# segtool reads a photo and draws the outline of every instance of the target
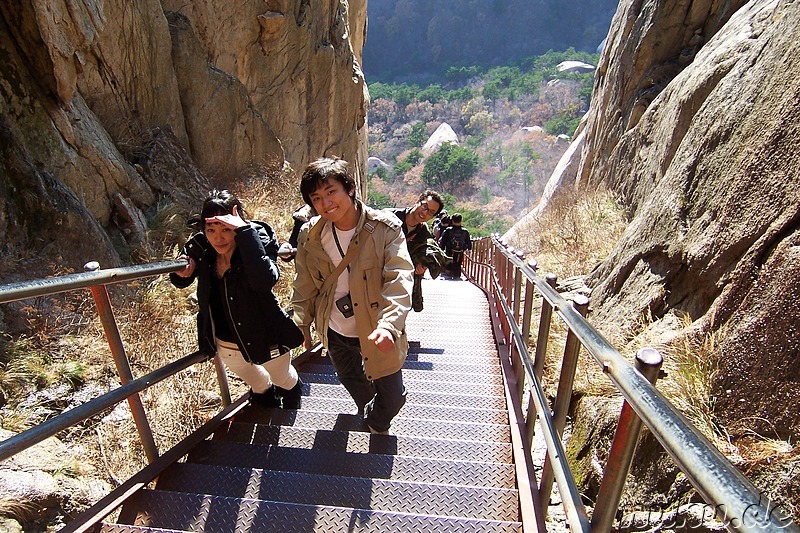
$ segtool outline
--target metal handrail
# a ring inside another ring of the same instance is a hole
[[[544,395],[527,348],[527,338],[523,338],[514,318],[513,305],[508,302],[514,295],[504,295],[502,282],[510,278],[508,271],[498,267],[496,259],[502,259],[521,272],[563,320],[569,329],[599,364],[635,412],[658,440],[728,529],[732,531],[788,531],[800,533],[800,529],[791,520],[788,514],[775,506],[722,454],[637,370],[566,300],[553,287],[501,240],[494,236],[483,239],[477,249],[465,257],[465,268],[469,276],[487,290],[492,289],[503,303],[505,317],[511,317],[509,333],[521,359],[528,381],[529,391],[537,405],[538,416],[547,442],[549,456],[558,461],[563,453],[555,443],[561,439],[548,422],[549,407],[540,408],[538,399]],[[488,284],[485,273],[476,269],[483,263],[490,263],[495,271],[494,279]],[[568,483],[557,482],[564,503],[571,502],[564,494],[571,494],[575,489]],[[615,509],[603,511],[614,513]]]
[[[132,376],[130,366],[114,316],[106,285],[121,282],[178,271],[188,264],[187,259],[101,270],[95,261],[85,264],[87,272],[0,286],[0,303],[3,303],[86,288],[91,290],[120,379],[121,386],[104,395],[64,413],[4,441],[0,442],[0,460],[5,459],[119,402],[127,399],[135,425],[149,463],[158,460],[159,452],[138,392],[208,357],[196,353],[162,367],[144,377],[135,380]],[[224,407],[231,403],[226,374],[218,370],[222,364],[215,356],[218,381]]]
[[[189,261],[181,259],[140,265],[97,270],[38,280],[27,281],[0,286],[0,304],[14,301],[95,286],[128,281],[177,271],[186,266]],[[95,268],[100,265],[94,263],[87,263],[87,268]]]
[[[208,360],[208,355],[195,352],[160,368],[148,374],[60,414],[55,417],[5,440],[0,443],[0,462],[72,426],[113,406],[126,399],[133,394],[141,391],[199,362]]]
[[[532,427],[538,421],[543,431],[553,472],[571,528],[576,531],[601,531],[594,517],[590,526],[565,454],[559,432],[539,379],[539,345],[536,361],[532,361],[526,345],[530,324],[518,325],[522,297],[522,277],[526,280],[524,321],[531,321],[530,301],[538,291],[549,309],[557,313],[583,348],[597,361],[638,417],[650,430],[730,531],[784,531],[796,533],[800,531],[784,511],[776,507],[745,477],[635,368],[554,288],[554,277],[543,278],[536,273],[535,267],[525,264],[519,254],[495,237],[474,241],[476,249],[465,255],[464,271],[477,284],[494,295],[493,301],[499,303],[498,314],[506,321],[501,330],[517,358],[511,363],[525,380],[538,416],[528,416],[526,424]],[[196,352],[160,368],[33,428],[0,443],[0,461],[127,398],[197,362],[208,358]],[[0,303],[85,288],[95,289],[110,284],[177,271],[186,266],[186,261],[179,260],[87,272],[43,280],[0,286]],[[612,491],[621,490],[626,472],[622,472],[623,480],[614,479]],[[595,510],[595,514],[614,513],[617,509]],[[540,324],[549,327],[549,317]],[[608,501],[616,501],[613,493]],[[635,439],[638,433],[626,437]],[[633,453],[629,445],[626,453]]]
[[[539,379],[534,372],[533,365],[529,357],[524,357],[523,362],[526,374],[534,380],[530,389],[537,411],[547,448],[552,451],[554,475],[557,481],[564,505],[571,531],[580,531],[587,532],[591,531],[589,520],[564,450],[562,442],[558,435],[553,417],[550,411],[544,391]],[[512,340],[519,352],[527,352],[527,347],[518,325],[513,320],[510,324],[512,332]],[[497,299],[507,316],[511,316],[512,309],[508,302],[502,298]],[[501,294],[500,286],[497,280],[493,278],[492,283],[495,294]],[[492,267],[484,263],[479,264]]]

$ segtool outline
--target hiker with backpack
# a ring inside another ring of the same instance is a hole
[[[435,279],[450,262],[450,258],[446,256],[433,237],[427,225],[428,221],[443,210],[444,204],[440,195],[436,191],[426,190],[419,196],[416,204],[410,207],[390,210],[402,223],[402,231],[406,238],[408,250],[415,268],[413,280],[412,299],[412,309],[416,312],[421,312],[423,308],[422,281],[427,270]]]
[[[452,226],[442,232],[441,245],[444,249],[446,254],[452,257],[452,263],[449,270],[452,277],[461,279],[461,268],[465,251],[472,249],[471,237],[468,231],[462,227],[462,215],[459,213],[454,213],[451,218]]]
[[[434,230],[434,239],[441,248],[441,239],[442,235],[447,228],[451,227],[452,224],[450,216],[446,214],[441,217],[438,227]]]

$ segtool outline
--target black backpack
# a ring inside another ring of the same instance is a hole
[[[455,227],[450,230],[450,242],[451,248],[453,252],[462,252],[467,249],[467,232],[459,227],[457,228]]]

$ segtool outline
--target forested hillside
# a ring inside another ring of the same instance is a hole
[[[581,51],[596,52],[605,37],[618,2],[613,0],[448,0],[433,2],[426,0],[371,0],[369,4],[369,29],[364,51],[363,67],[367,81],[400,81],[433,76],[450,66],[476,65],[493,66],[510,64],[526,57],[544,54],[549,50],[564,50],[571,47]]]
[[[410,205],[423,189],[432,188],[444,194],[448,211],[462,211],[465,226],[476,236],[505,232],[525,212],[538,202],[546,182],[564,151],[581,118],[588,109],[597,55],[568,49],[490,68],[474,65],[449,68],[428,86],[411,83],[370,83],[369,138],[369,202],[378,207]],[[450,142],[439,147],[425,147],[431,136],[447,130]]]

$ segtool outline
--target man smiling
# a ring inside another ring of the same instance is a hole
[[[443,267],[448,264],[449,260],[437,245],[426,223],[443,210],[444,203],[441,197],[436,191],[426,190],[419,197],[416,204],[411,207],[400,209],[392,209],[391,211],[402,223],[402,229],[407,241],[407,245],[414,267],[414,282],[412,292],[412,309],[416,312],[421,312],[423,308],[422,281],[426,270],[431,270],[431,276],[436,278]]]
[[[356,185],[343,158],[322,158],[308,165],[302,176],[300,188],[304,201],[319,213],[304,226],[299,237],[292,300],[295,321],[310,341],[310,328],[313,323],[330,357],[338,377],[355,402],[370,431],[374,433],[387,433],[392,420],[404,405],[406,394],[401,371],[408,349],[405,322],[411,304],[412,266],[399,220],[389,213],[372,209],[356,198]]]

